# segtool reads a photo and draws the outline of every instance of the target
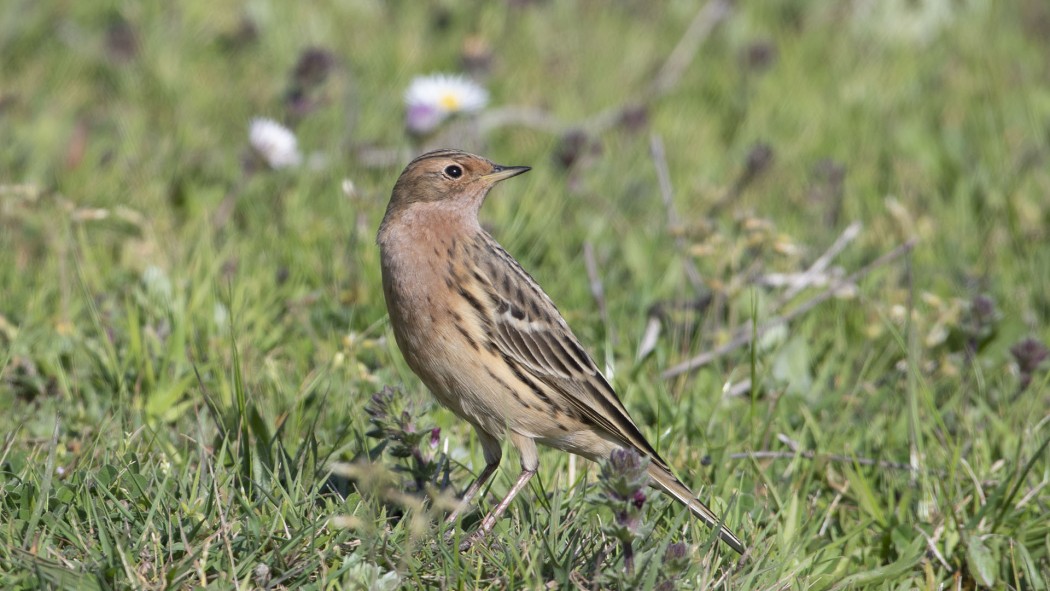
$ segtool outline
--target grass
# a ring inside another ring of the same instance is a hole
[[[413,145],[403,130],[402,91],[416,74],[457,70],[467,40],[491,58],[483,78],[495,108],[541,108],[569,127],[605,110],[638,103],[699,8],[694,2],[246,3],[13,2],[0,8],[0,573],[2,588],[445,588],[1046,589],[1050,574],[1050,387],[1046,364],[1025,364],[1050,338],[1050,127],[1049,12],[1041,1],[873,3],[741,2],[702,42],[678,81],[629,123],[568,140],[547,130],[512,124],[460,139],[498,162],[533,165],[533,171],[498,188],[483,210],[484,222],[547,290],[614,383],[645,434],[755,550],[743,564],[670,501],[652,493],[643,505],[630,573],[595,466],[544,451],[539,476],[496,528],[495,544],[460,554],[442,540],[441,513],[483,464],[480,449],[466,425],[434,404],[396,351],[385,319],[374,235],[396,176]],[[832,263],[849,273],[914,237],[914,251],[869,273],[852,289],[693,373],[665,380],[661,371],[804,304],[822,289],[810,286],[781,307],[782,290],[757,279],[806,269],[855,220],[862,232]],[[273,171],[248,163],[247,126],[256,115],[288,121],[316,165]],[[286,101],[297,59],[312,46],[334,60],[298,112]],[[654,136],[663,142],[679,220],[669,226],[651,151]],[[598,314],[581,253],[590,244],[605,291],[607,318]],[[490,508],[517,475],[511,452],[481,505]],[[653,317],[661,331],[654,350],[637,359],[642,335]],[[704,279],[700,295],[687,281],[684,256]],[[725,393],[747,378],[753,385],[740,396]],[[389,393],[378,413],[373,393]]]

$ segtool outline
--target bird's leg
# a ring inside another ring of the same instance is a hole
[[[531,470],[523,469],[515,483],[504,498],[484,519],[479,529],[482,536],[490,532],[499,518],[506,510],[512,501],[516,496],[527,484],[530,479],[536,474],[536,470]]]
[[[528,483],[531,478],[536,474],[538,466],[538,454],[534,440],[530,438],[511,432],[511,441],[517,448],[521,457],[522,470],[517,480],[500,503],[486,516],[477,530],[461,544],[460,551],[467,550],[476,541],[488,534],[516,496]]]
[[[491,436],[476,426],[475,428],[486,462],[486,466],[473,483],[468,487],[458,505],[446,519],[447,524],[454,523],[487,481],[492,477],[501,462],[502,450],[499,438]]]
[[[474,543],[487,535],[493,528],[498,519],[506,510],[515,497],[527,484],[530,479],[536,474],[536,470],[529,470],[523,469],[515,483],[504,498],[483,520],[481,526],[464,541],[460,544],[460,551],[468,550]]]
[[[494,463],[489,463],[464,493],[456,508],[450,513],[446,519],[446,524],[451,524],[455,522],[463,511],[468,507],[471,501],[476,495],[484,484],[488,481],[495,472],[499,465],[498,457]]]

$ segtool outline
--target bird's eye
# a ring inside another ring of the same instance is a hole
[[[457,165],[449,165],[444,170],[445,174],[454,179],[461,177],[463,173],[463,171],[461,167]]]

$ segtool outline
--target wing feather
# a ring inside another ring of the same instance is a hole
[[[531,375],[562,395],[564,401],[581,415],[614,437],[648,455],[659,464],[666,465],[634,423],[611,386],[578,341],[550,299],[539,286],[495,240],[487,237],[488,254],[502,259],[509,265],[487,265],[483,267],[489,275],[486,287],[493,304],[489,308],[494,329],[491,340],[508,361],[516,362]],[[506,274],[501,277],[490,276],[500,266]]]

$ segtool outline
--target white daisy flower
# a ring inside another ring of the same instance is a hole
[[[256,118],[251,121],[249,133],[249,141],[254,151],[262,157],[271,168],[276,169],[298,166],[302,161],[302,157],[298,149],[297,139],[293,132],[275,121],[265,118]]]
[[[406,106],[406,125],[411,133],[426,133],[431,131],[449,117],[458,113],[474,113],[485,107],[488,101],[488,93],[484,88],[462,75],[446,74],[435,74],[415,78],[406,90],[404,98]]]

